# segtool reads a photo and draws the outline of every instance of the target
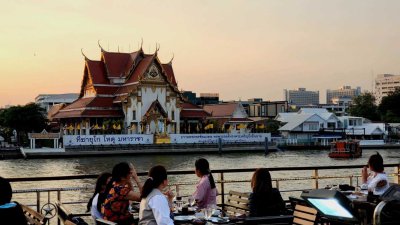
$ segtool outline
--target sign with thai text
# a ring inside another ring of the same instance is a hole
[[[268,138],[269,141],[271,141],[271,133],[252,133],[240,134],[218,133],[214,134],[170,134],[171,143],[179,144],[186,143],[218,143],[219,138],[221,138],[223,143],[240,143],[261,142],[265,142],[265,138]]]
[[[153,144],[153,135],[139,134],[127,134],[125,135],[64,135],[63,140],[64,146],[72,146],[93,145],[122,145],[145,144]]]

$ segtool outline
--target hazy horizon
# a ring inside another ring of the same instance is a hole
[[[1,27],[0,44],[0,106],[23,104],[34,101],[35,97],[40,94],[79,93],[85,62],[80,49],[92,60],[100,60],[100,49],[97,43],[98,39],[106,50],[123,52],[136,51],[142,38],[144,52],[154,53],[156,43],[160,44],[159,58],[163,62],[168,62],[174,53],[173,65],[179,89],[202,93],[206,92],[219,93],[222,100],[244,100],[257,97],[266,100],[283,100],[283,89],[296,89],[300,87],[320,92],[320,102],[325,103],[326,89],[335,89],[343,85],[360,86],[363,91],[370,90],[377,74],[399,74],[400,41],[400,1],[346,0],[327,1],[309,0],[258,0],[246,1],[224,0],[214,1],[210,0],[194,1],[188,0],[118,1],[114,2],[106,1],[27,1],[18,0],[14,1],[3,1],[0,10]]]

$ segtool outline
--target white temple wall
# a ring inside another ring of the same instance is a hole
[[[142,87],[141,92],[142,98],[142,102],[143,106],[142,106],[140,118],[146,113],[150,106],[157,98],[164,110],[166,110],[166,87],[156,87],[153,92],[153,90],[152,87]]]

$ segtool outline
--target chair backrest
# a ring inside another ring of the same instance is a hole
[[[317,213],[318,213],[316,209],[310,207],[297,204],[294,211],[293,216],[294,216],[293,220],[293,224],[300,225],[312,225],[316,224],[317,218]]]
[[[48,219],[43,215],[27,206],[21,204],[21,207],[28,223],[28,224],[33,225],[42,225],[46,224],[46,223]]]
[[[109,221],[102,219],[96,219],[96,224],[99,225],[117,225],[117,223],[110,221]]]
[[[58,218],[64,223],[66,222],[64,221],[71,220],[73,216],[71,212],[66,208],[65,207],[61,202],[57,201],[55,203],[57,210]]]
[[[234,191],[229,191],[229,194],[225,203],[224,211],[228,213],[229,214],[237,214],[235,213],[248,214],[249,212],[249,198],[250,194],[249,193],[245,193]]]

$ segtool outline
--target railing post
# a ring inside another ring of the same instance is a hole
[[[221,184],[220,188],[221,192],[221,200],[222,206],[224,209],[225,203],[225,197],[224,182],[224,174],[222,171],[219,175],[220,184]]]
[[[59,189],[57,192],[57,199],[60,203],[61,201],[61,192]],[[60,218],[57,218],[58,223],[56,224],[61,225],[61,223]]]
[[[37,203],[36,201],[37,212],[40,212],[40,191],[38,191],[36,192],[37,196]]]
[[[353,186],[353,176],[351,176],[353,175],[349,176],[349,179],[350,183],[349,181],[350,186]]]
[[[395,174],[396,174],[394,178],[394,182],[397,184],[400,184],[400,163],[399,165],[395,167]]]
[[[318,169],[314,169],[313,171],[314,183],[313,181],[314,185],[313,185],[314,187],[312,188],[317,189],[319,188],[318,179]]]
[[[276,188],[279,189],[279,180],[276,180]]]

